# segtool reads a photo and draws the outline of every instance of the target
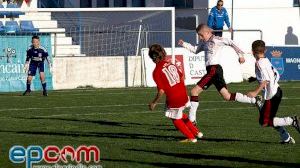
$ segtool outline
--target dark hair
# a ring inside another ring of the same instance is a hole
[[[207,25],[203,23],[202,23],[198,25],[196,29],[197,34],[201,29],[203,29],[205,27],[207,27]]]
[[[32,41],[34,39],[38,39],[39,40],[40,39],[39,36],[35,35],[33,36],[32,37]]]
[[[223,4],[223,0],[218,0],[217,3],[218,5],[221,1]]]
[[[264,53],[266,49],[265,44],[265,42],[261,40],[257,40],[253,42],[252,45],[252,50],[254,55],[258,54],[262,54]]]
[[[164,49],[161,45],[158,44],[154,44],[150,46],[149,49],[149,53],[148,53],[150,58],[154,61],[158,58],[160,59],[158,60],[163,60],[165,58],[166,54],[165,50]]]

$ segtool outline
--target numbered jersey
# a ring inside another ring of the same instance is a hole
[[[278,82],[279,80],[279,75],[278,71],[274,68],[268,59],[269,58],[260,58],[256,63],[255,71],[257,79],[260,82],[265,81],[269,81],[264,89],[264,96],[265,100],[270,100],[277,92],[277,90],[279,86]]]
[[[188,102],[188,98],[186,89],[183,78],[183,74],[175,65],[170,63],[171,62],[163,61],[159,61],[161,62],[157,63],[155,68],[153,72],[153,78],[155,82],[157,85],[157,89],[160,90],[160,89],[164,90],[164,91],[166,95],[166,103],[168,108],[178,108],[183,106]]]

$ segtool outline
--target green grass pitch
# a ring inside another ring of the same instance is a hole
[[[40,92],[35,92],[30,96],[19,96],[20,93],[4,93],[0,94],[1,105],[0,110],[0,168],[12,168],[25,167],[25,164],[12,164],[8,158],[9,149],[14,145],[21,145],[26,147],[30,145],[40,145],[44,147],[48,145],[56,145],[60,147],[67,145],[76,146],[84,144],[98,146],[101,151],[101,166],[110,168],[123,167],[133,168],[138,167],[182,167],[190,168],[203,166],[212,167],[300,167],[300,134],[291,127],[286,128],[295,139],[296,144],[282,145],[277,132],[271,128],[262,128],[258,123],[258,112],[254,106],[233,102],[224,102],[213,86],[200,96],[200,103],[197,115],[198,125],[205,136],[205,140],[200,140],[195,144],[182,144],[177,141],[184,138],[173,126],[171,121],[164,117],[164,111],[163,99],[155,111],[148,111],[147,105],[155,95],[156,88],[97,89],[54,91],[49,92],[49,97],[42,97]],[[300,82],[285,82],[280,84],[284,94],[277,116],[300,115]],[[245,92],[254,88],[256,84],[241,83],[243,84],[229,84],[229,90]]]

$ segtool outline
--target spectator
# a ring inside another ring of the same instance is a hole
[[[224,21],[231,32],[232,31],[232,27],[231,29],[229,19],[227,11],[223,6],[223,2],[222,0],[218,0],[217,5],[218,6],[213,7],[210,12],[207,23],[208,26],[214,30],[220,30],[215,32],[214,31],[214,35],[222,37],[222,32],[224,24]]]
[[[290,25],[287,29],[287,34],[285,36],[285,45],[298,45],[298,37],[293,33],[293,29]]]

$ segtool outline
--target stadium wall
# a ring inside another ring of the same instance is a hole
[[[98,88],[107,88],[133,86],[141,86],[141,57],[137,57],[131,56],[127,57],[119,56],[111,57],[106,57],[100,56],[102,57],[57,57],[53,59],[54,63],[53,76],[53,86],[54,90],[63,89],[74,89],[74,88],[90,86]]]

